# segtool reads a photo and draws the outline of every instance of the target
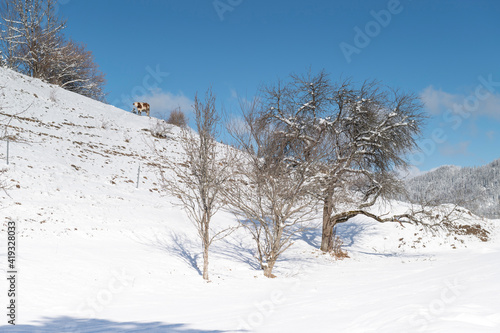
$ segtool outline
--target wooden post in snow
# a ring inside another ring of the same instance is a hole
[[[137,180],[137,184],[136,188],[140,187],[139,186],[140,174],[141,167],[139,163],[138,171]]]
[[[6,158],[6,162],[8,166],[9,164],[9,151],[10,141],[8,136],[7,139],[7,147]]]

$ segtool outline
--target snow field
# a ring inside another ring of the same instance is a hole
[[[0,323],[0,332],[365,332],[498,332],[500,328],[500,271],[497,221],[482,222],[492,233],[491,241],[486,243],[470,238],[427,234],[418,227],[376,223],[366,218],[358,218],[340,227],[338,231],[351,258],[339,262],[319,251],[320,229],[313,229],[301,236],[277,264],[274,279],[267,279],[257,267],[252,241],[242,229],[213,245],[210,260],[211,284],[201,279],[201,245],[194,228],[172,198],[161,193],[154,164],[160,161],[151,148],[153,143],[173,159],[180,154],[175,128],[168,140],[155,139],[148,133],[157,120],[138,116],[0,68],[1,118],[8,120],[18,113],[6,129],[11,137],[9,165],[5,164],[6,142],[0,142],[0,160],[5,170],[2,177],[8,188],[7,193],[1,193],[0,240],[0,269],[6,271],[6,222],[16,221],[18,228],[18,326],[7,326],[5,318]],[[219,212],[213,220],[220,227],[237,224],[231,213]],[[7,280],[0,278],[0,304],[7,304]],[[141,168],[139,187],[136,182],[139,164]]]

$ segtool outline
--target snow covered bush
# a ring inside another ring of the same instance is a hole
[[[150,131],[153,137],[161,139],[166,139],[171,134],[172,130],[171,126],[165,121],[160,119],[157,119],[155,123],[153,123],[150,129]]]

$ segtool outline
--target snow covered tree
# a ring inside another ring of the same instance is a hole
[[[1,26],[0,47],[2,51],[4,66],[30,76],[41,79],[52,84],[57,84],[68,90],[99,100],[104,100],[104,76],[95,63],[91,52],[85,50],[84,46],[68,40],[62,35],[67,23],[56,16],[57,0],[2,0],[0,9],[1,19]]]
[[[400,197],[399,200],[420,201],[430,198],[439,199],[442,203],[456,204],[469,209],[476,214],[484,216],[493,219],[500,218],[500,159],[483,166],[477,167],[468,167],[462,168],[454,166],[444,166],[432,171],[406,181],[405,184],[408,191],[408,197]]]
[[[344,80],[336,85],[332,84],[327,74],[323,71],[315,75],[292,75],[286,89],[278,88],[281,84],[263,89],[265,112],[276,128],[286,136],[296,138],[301,141],[305,152],[318,151],[311,155],[301,154],[307,158],[319,158],[321,163],[315,164],[315,180],[317,184],[317,194],[323,202],[323,224],[321,250],[326,251],[332,250],[334,230],[335,226],[360,214],[377,217],[368,210],[379,198],[388,197],[402,190],[401,182],[396,178],[395,169],[407,167],[404,156],[417,146],[415,141],[424,118],[420,112],[421,104],[416,96],[389,89],[374,81],[362,83],[358,88],[349,80]],[[398,216],[384,219],[401,221],[405,216]]]
[[[315,203],[316,199],[311,193],[314,187],[311,171],[315,158],[306,158],[302,155],[306,152],[301,147],[301,141],[282,135],[260,110],[260,105],[256,100],[250,104],[241,103],[244,117],[244,125],[238,124],[230,128],[230,132],[235,139],[242,153],[235,166],[233,182],[226,187],[225,196],[233,211],[238,218],[241,225],[249,231],[256,243],[257,256],[260,266],[266,277],[273,277],[273,269],[278,259],[293,243],[293,236],[303,231],[306,226],[304,223],[314,218],[316,207]]]
[[[334,90],[332,101],[334,108],[324,122],[326,135],[323,137],[329,142],[330,154],[321,173],[321,183],[323,187],[324,208],[323,213],[323,232],[321,249],[328,252],[331,248],[331,235],[336,225],[360,214],[368,215],[367,209],[374,205],[379,198],[386,198],[404,190],[394,170],[406,168],[408,164],[404,157],[417,147],[416,141],[424,117],[420,112],[421,104],[415,95],[385,89],[375,82],[365,82],[360,88],[356,88],[347,80]],[[404,217],[398,216],[393,220],[401,221]],[[339,201],[338,192],[342,195]]]
[[[59,54],[58,60],[49,71],[49,82],[60,85],[64,89],[101,101],[105,101],[106,94],[104,90],[104,86],[106,81],[104,74],[100,71],[98,66],[91,51],[87,51],[85,45],[69,40]]]
[[[209,280],[208,268],[209,262],[209,247],[216,240],[228,235],[233,229],[227,227],[217,231],[212,230],[211,224],[212,218],[224,204],[221,191],[232,175],[231,169],[234,157],[234,152],[232,148],[218,144],[216,140],[218,123],[220,119],[215,105],[216,97],[209,88],[203,102],[196,96],[194,102],[195,120],[198,134],[187,128],[182,128],[181,145],[185,153],[183,161],[177,161],[168,156],[163,156],[162,163],[167,168],[160,170],[163,188],[170,194],[180,200],[180,204],[195,226],[202,242],[203,254],[203,279]]]
[[[62,30],[65,28],[65,22],[61,21],[55,14],[55,9],[57,4],[57,0],[3,0],[2,5],[2,40],[7,61],[9,67],[17,70],[24,74],[38,78],[46,79],[47,70],[53,66],[54,58],[63,47],[63,41],[61,37]]]

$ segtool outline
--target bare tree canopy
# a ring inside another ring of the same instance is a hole
[[[100,71],[98,66],[95,62],[94,57],[91,51],[86,51],[86,45],[69,40],[61,51],[59,61],[54,64],[53,71],[49,80],[67,90],[72,91],[99,101],[104,101],[105,97],[104,86],[106,82],[104,74]]]
[[[424,118],[418,96],[387,88],[375,81],[367,81],[359,85],[354,84],[351,80],[343,80],[336,84],[332,83],[327,73],[322,70],[319,74],[292,75],[289,82],[282,82],[263,88],[264,109],[270,122],[286,136],[299,138],[305,151],[321,150],[323,154],[303,155],[309,158],[320,158],[322,163],[317,163],[315,176],[319,189],[317,193],[323,202],[323,232],[321,250],[331,251],[333,231],[336,224],[362,213],[371,214],[366,209],[374,205],[377,199],[389,196],[403,189],[395,173],[395,169],[408,167],[404,155],[417,148],[416,139],[419,134]]]
[[[54,61],[53,57],[58,49],[63,48],[61,34],[66,24],[55,15],[55,7],[58,3],[54,0],[48,0],[44,1],[40,0],[2,0],[1,4],[2,26],[2,44],[6,63],[9,68],[17,70],[24,74],[39,78],[43,78],[44,72]]]
[[[67,24],[56,15],[57,0],[1,0],[0,12],[1,16],[1,26],[0,45],[3,65],[18,72],[56,84],[68,90],[102,101],[105,97],[104,88],[105,83],[104,74],[99,70],[91,52],[86,50],[85,46],[66,39],[63,32]]]

